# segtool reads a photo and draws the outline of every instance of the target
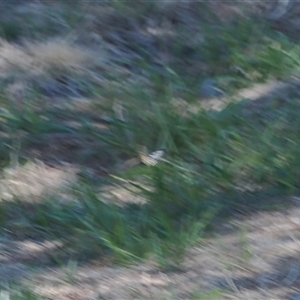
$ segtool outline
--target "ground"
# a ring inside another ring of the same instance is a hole
[[[0,194],[0,299],[205,299],[300,299],[299,245],[300,207],[299,188],[300,160],[299,117],[299,47],[295,38],[298,5],[289,11],[282,5],[279,15],[274,13],[272,5],[246,2],[172,2],[158,1],[154,3],[119,1],[104,2],[58,1],[15,1],[1,4],[0,40],[0,163],[1,167]]]
[[[66,266],[54,267],[49,266],[49,253],[59,246],[59,242],[9,241],[1,240],[2,265],[0,270],[2,280],[22,279],[39,294],[52,299],[173,299],[239,299],[296,299],[299,294],[299,211],[299,198],[295,197],[290,199],[292,207],[284,211],[253,213],[236,212],[231,222],[218,228],[211,237],[206,239],[200,244],[188,250],[178,270],[163,271],[149,261],[141,264],[135,264],[129,267],[120,267],[98,259],[83,265],[78,264],[70,259]]]

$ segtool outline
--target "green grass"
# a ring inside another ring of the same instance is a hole
[[[33,158],[25,154],[33,145],[37,147],[48,146],[46,136],[64,132],[82,140],[81,151],[90,146],[85,140],[93,140],[93,145],[90,154],[81,156],[72,149],[65,150],[72,163],[79,163],[83,169],[89,158],[96,165],[101,165],[108,161],[108,176],[92,179],[82,178],[69,192],[76,201],[63,204],[59,194],[47,195],[37,203],[26,203],[21,200],[0,203],[1,224],[11,232],[28,237],[54,239],[61,239],[64,244],[63,251],[72,256],[86,258],[96,255],[109,256],[119,261],[137,260],[154,257],[164,268],[176,268],[187,247],[196,243],[221,213],[246,201],[255,193],[270,193],[285,194],[297,192],[300,171],[299,106],[296,95],[292,95],[281,104],[275,101],[260,112],[247,117],[242,115],[243,103],[231,104],[221,112],[201,111],[194,113],[177,113],[171,101],[179,95],[187,98],[190,104],[196,104],[198,100],[196,86],[206,76],[218,78],[229,92],[241,87],[271,78],[283,78],[298,69],[299,48],[286,38],[270,30],[266,24],[254,24],[246,21],[235,24],[212,26],[208,23],[204,43],[196,46],[209,68],[209,74],[202,73],[190,84],[191,74],[183,73],[186,66],[182,61],[166,66],[162,75],[158,75],[148,61],[141,60],[136,63],[145,72],[148,83],[134,83],[122,82],[117,86],[99,88],[91,87],[98,101],[93,104],[94,111],[86,113],[79,121],[82,126],[77,131],[66,125],[66,121],[79,118],[66,108],[52,109],[37,107],[40,95],[32,94],[21,111],[11,106],[11,101],[3,96],[0,130],[7,135],[1,138],[0,164],[3,168],[10,164],[13,155],[22,163]],[[164,160],[152,167],[142,165],[122,171],[117,167],[124,161],[138,156],[138,150],[141,145],[152,151],[165,149]],[[106,201],[99,191],[103,186],[120,186],[145,199],[146,205],[128,203],[121,205]],[[105,128],[96,128],[91,121],[93,115],[104,110],[111,118],[111,123]],[[125,120],[120,120],[114,109],[116,102],[124,108]],[[173,56],[183,54],[177,49],[183,46],[179,39],[174,41]],[[114,1],[113,6],[117,9],[124,2]],[[15,28],[7,26],[7,30],[13,36]],[[75,22],[70,15],[69,23]]]
[[[161,99],[140,97],[142,92],[135,88],[128,97],[131,101],[124,105],[127,111],[127,118],[125,122],[115,121],[106,130],[86,129],[88,133],[101,144],[107,144],[103,151],[113,150],[113,155],[129,157],[137,156],[138,145],[145,145],[152,150],[164,148],[166,152],[165,160],[153,167],[142,166],[116,173],[117,177],[107,177],[95,185],[92,181],[84,180],[73,188],[74,198],[79,201],[80,213],[74,204],[60,204],[59,194],[53,198],[45,199],[39,204],[5,203],[1,204],[4,217],[6,211],[11,212],[2,221],[9,226],[10,231],[15,232],[21,228],[25,235],[29,234],[34,236],[43,235],[49,238],[59,237],[66,242],[66,248],[78,249],[77,256],[81,253],[112,255],[119,260],[137,259],[154,256],[164,267],[170,267],[180,259],[186,247],[198,241],[205,229],[219,212],[226,207],[238,205],[238,200],[252,192],[245,190],[241,193],[239,189],[252,184],[256,189],[269,190],[274,189],[283,194],[296,192],[300,169],[299,122],[295,115],[299,105],[293,101],[287,102],[282,110],[270,107],[265,108],[272,117],[267,120],[254,115],[249,118],[242,118],[238,113],[239,104],[233,104],[220,113],[211,114],[205,111],[187,117],[178,115],[168,108],[170,98],[169,91]],[[125,180],[127,189],[132,190],[147,200],[147,205],[129,204],[122,206],[112,203],[104,203],[98,186],[110,184],[123,186]],[[48,127],[33,122],[37,137],[48,131]],[[29,133],[32,125],[28,123],[21,128]],[[11,219],[12,213],[15,209],[20,212]],[[140,114],[143,109],[148,114]],[[110,174],[114,174],[113,165]],[[23,213],[31,210],[30,214]],[[135,106],[138,101],[140,106]]]

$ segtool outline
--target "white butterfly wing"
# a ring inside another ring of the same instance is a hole
[[[159,160],[164,156],[164,152],[163,150],[159,150],[157,151],[156,151],[150,154],[149,157],[150,158],[154,159],[155,160]]]
[[[154,166],[158,164],[159,160],[161,160],[165,152],[162,150],[155,151],[148,155],[147,153],[147,149],[144,147],[142,147],[142,151],[139,151],[139,156],[142,163],[148,166]]]

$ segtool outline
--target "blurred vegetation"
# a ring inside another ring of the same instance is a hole
[[[28,154],[30,149],[41,149],[46,158],[48,145],[53,142],[60,149],[61,141],[51,140],[51,135],[64,134],[64,141],[79,140],[80,146],[72,146],[54,155],[59,162],[61,152],[70,163],[79,164],[82,170],[79,180],[69,192],[74,200],[64,204],[60,194],[48,195],[33,203],[19,199],[0,202],[0,223],[13,235],[64,240],[63,254],[85,259],[101,255],[106,255],[123,262],[134,259],[153,258],[166,268],[177,266],[186,247],[196,243],[224,211],[246,205],[260,209],[271,195],[297,194],[300,168],[299,104],[297,93],[275,98],[257,112],[243,102],[232,103],[221,111],[203,110],[199,92],[202,81],[211,77],[228,96],[240,89],[272,79],[285,79],[299,70],[299,45],[275,29],[262,17],[250,16],[223,22],[203,1],[187,7],[179,5],[164,7],[162,3],[138,1],[134,6],[126,1],[111,1],[107,4],[85,2],[81,7],[83,16],[73,11],[67,1],[59,9],[49,5],[49,10],[40,12],[39,25],[30,20],[33,30],[12,21],[0,21],[0,35],[7,41],[21,42],[21,38],[34,39],[73,36],[77,43],[98,51],[95,43],[86,44],[87,32],[80,32],[80,24],[84,24],[84,30],[97,34],[108,49],[120,49],[124,57],[112,55],[107,67],[91,66],[89,70],[78,74],[72,66],[60,69],[53,68],[43,77],[14,72],[1,81],[1,138],[0,164],[3,169],[10,166],[13,157],[22,165],[36,158]],[[163,149],[166,154],[154,167],[141,164],[132,168],[119,168],[129,159],[138,158],[140,146],[145,146],[150,152]],[[133,198],[138,195],[146,201],[142,204],[107,201],[101,192],[102,187],[114,188],[120,186],[130,192]],[[55,82],[54,95],[64,87],[66,95],[59,106],[43,102],[43,86],[39,80],[50,80]],[[18,104],[5,92],[8,85],[21,77],[31,89]],[[75,111],[69,90],[90,97],[89,108],[85,111]],[[95,168],[105,166],[106,174],[88,176],[85,172],[87,162],[91,162]],[[169,35],[162,33],[149,38],[149,31],[144,48],[141,31],[151,26],[151,20],[154,25],[151,32],[170,31]],[[97,127],[93,121],[104,113],[108,120],[103,127]],[[97,74],[104,78],[101,84],[90,74]],[[129,74],[122,77],[117,71],[125,68]],[[192,33],[198,32],[202,35],[193,41]],[[177,109],[174,100],[178,98],[183,100]],[[121,107],[124,115],[116,112],[116,104]],[[188,109],[189,105],[198,106],[194,113]],[[78,126],[74,128],[66,121],[76,121]],[[169,58],[158,62],[158,54]],[[85,20],[93,12],[92,21]],[[136,33],[136,42],[129,34]],[[17,299],[34,299],[26,296]],[[154,53],[149,45],[153,42]],[[59,254],[54,260],[60,262]],[[20,18],[27,19],[25,13]]]

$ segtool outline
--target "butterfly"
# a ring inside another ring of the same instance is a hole
[[[147,166],[156,166],[162,158],[163,157],[165,152],[163,150],[159,150],[154,152],[150,153],[152,154],[147,154],[146,155],[147,151],[139,151],[139,158],[142,163]]]

